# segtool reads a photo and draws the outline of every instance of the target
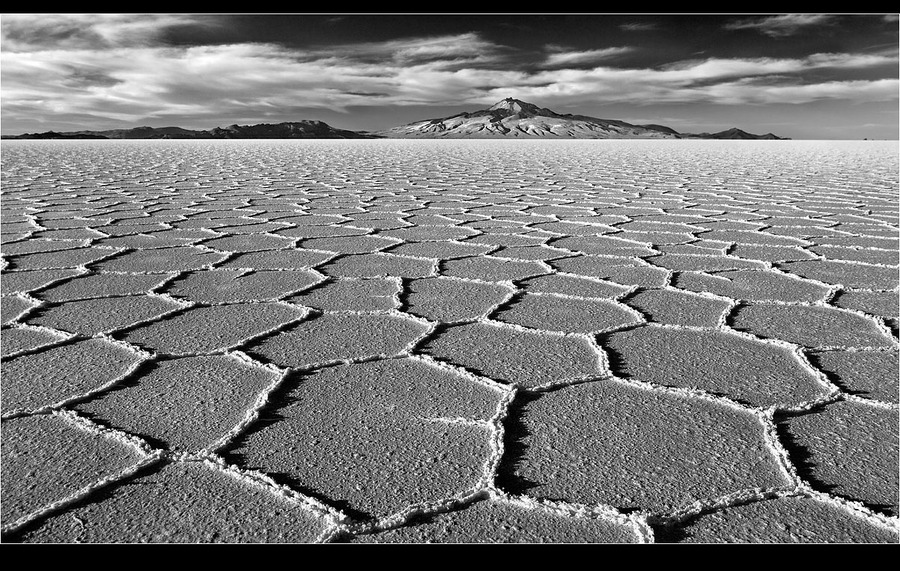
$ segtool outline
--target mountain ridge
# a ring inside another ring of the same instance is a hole
[[[717,139],[784,139],[773,134],[755,135],[737,128],[733,128],[715,133],[681,133],[667,126],[653,124],[637,125],[614,119],[604,119],[577,114],[562,114],[511,97],[503,100],[486,109],[460,113],[446,117],[421,120],[374,133],[385,138],[575,138],[604,138],[678,139],[691,138]]]
[[[61,132],[51,131],[18,135],[3,135],[2,139],[354,139],[405,138],[477,138],[644,139],[740,139],[787,140],[774,134],[756,135],[735,127],[715,133],[682,133],[664,125],[652,124],[637,125],[614,119],[603,119],[577,114],[563,114],[510,97],[498,102],[486,109],[455,114],[447,117],[421,120],[378,131],[354,131],[335,128],[319,120],[304,120],[271,124],[232,125],[204,130],[195,130],[178,127],[154,127],[144,126],[127,129],[87,130]]]
[[[96,131],[84,130],[80,131],[32,133],[14,136],[3,136],[4,139],[325,139],[350,139],[377,138],[367,133],[334,128],[326,123],[318,120],[300,120],[300,121],[271,124],[266,123],[250,125],[233,124],[226,127],[217,127],[207,130],[194,130],[177,127],[154,127],[144,126],[127,129],[116,129]]]

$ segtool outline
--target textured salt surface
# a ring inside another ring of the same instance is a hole
[[[477,282],[437,277],[411,280],[408,287],[407,311],[412,314],[435,321],[451,322],[477,318],[486,314],[510,296],[514,289],[500,284]]]
[[[13,522],[45,506],[62,500],[86,486],[116,473],[140,460],[139,451],[121,442],[87,432],[55,415],[39,415],[30,417],[21,417],[4,422],[3,431],[2,465],[3,493],[2,514],[4,524]],[[41,473],[41,478],[34,478],[35,473]]]
[[[124,375],[142,359],[140,355],[122,346],[100,339],[86,339],[15,357],[3,364],[2,408],[4,412],[22,408],[39,409],[81,396],[102,388]]]
[[[450,326],[441,331],[422,348],[423,352],[443,361],[461,366],[469,370],[505,383],[531,387],[603,373],[598,356],[593,347],[585,338],[535,332],[489,323],[473,323]]]
[[[739,543],[898,543],[897,531],[873,527],[864,518],[824,502],[806,498],[787,497],[732,507],[700,518],[685,528],[683,542],[715,543],[722,542]]]
[[[830,492],[875,506],[892,515],[898,515],[898,472],[895,468],[898,463],[898,414],[896,409],[872,407],[862,403],[844,401],[833,403],[806,413],[790,417],[784,421],[787,433],[808,456],[808,464],[802,470]]]
[[[707,401],[634,387],[610,381],[575,385],[564,390],[549,392],[524,405],[521,419],[524,435],[520,444],[526,449],[513,467],[513,485],[523,493],[541,498],[558,499],[585,504],[603,504],[655,512],[667,512],[688,506],[691,502],[723,496],[745,489],[776,487],[789,483],[765,442],[763,426],[753,414]]]
[[[2,334],[0,334],[0,347],[2,347],[2,356],[5,357],[36,348],[66,339],[66,335],[56,332],[37,328],[11,327],[2,330]]]
[[[301,379],[286,396],[293,403],[273,411],[281,420],[264,426],[244,438],[240,446],[232,452],[245,464],[268,473],[277,473],[318,497],[339,498],[344,508],[370,515],[389,515],[413,504],[450,497],[475,487],[481,479],[483,468],[490,455],[490,431],[486,422],[493,414],[501,395],[497,391],[416,360],[388,360],[325,369]]]
[[[539,509],[512,504],[490,501],[480,501],[465,509],[443,514],[435,514],[421,520],[412,521],[409,525],[373,535],[362,535],[354,538],[354,542],[373,543],[629,543],[636,542],[638,538],[628,526],[598,519],[571,517]]]
[[[133,344],[158,352],[174,355],[184,355],[219,351],[237,346],[250,338],[255,337],[302,317],[307,313],[305,309],[281,303],[238,304],[191,308],[180,314],[133,329],[124,335],[124,339]]]
[[[441,141],[102,141],[3,141],[2,163],[2,330],[3,541],[14,542],[856,542],[898,542],[898,162],[895,145],[884,143],[664,141]]]
[[[261,395],[275,383],[279,375],[261,368],[249,365],[231,357],[217,355],[189,357],[162,361],[132,377],[129,382],[92,400],[75,406],[75,410],[152,441],[162,447],[183,451],[196,451],[211,446],[243,419],[247,410],[254,406]]]
[[[172,283],[165,291],[169,295],[191,301],[210,304],[247,301],[262,301],[281,298],[299,290],[305,289],[321,281],[322,277],[313,271],[267,270],[250,271],[238,270],[216,270],[194,272]]]
[[[157,472],[139,476],[113,490],[99,502],[89,502],[72,509],[68,513],[50,518],[39,527],[23,535],[26,542],[68,543],[76,542],[87,543],[298,543],[314,541],[327,528],[327,522],[286,498],[280,497],[261,487],[241,482],[234,477],[207,466],[194,462],[168,465]]]
[[[325,314],[310,319],[248,348],[248,352],[260,356],[269,361],[285,367],[305,367],[333,362],[393,356],[399,354],[412,342],[426,333],[427,325],[409,318],[386,314]]]
[[[46,306],[32,313],[24,322],[30,325],[46,327],[87,336],[91,336],[100,333],[109,332],[164,315],[182,307],[177,303],[164,298],[144,295],[70,301],[60,305]]]
[[[776,405],[797,405],[826,396],[829,389],[787,348],[740,336],[730,332],[707,329],[687,329],[662,327],[650,325],[609,334],[602,343],[610,353],[614,372],[622,376],[656,384],[702,390],[761,407]]]

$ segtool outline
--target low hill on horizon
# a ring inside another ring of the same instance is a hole
[[[286,122],[274,124],[239,125],[235,124],[225,127],[218,127],[208,130],[192,130],[179,127],[152,127],[144,126],[127,129],[119,129],[96,131],[85,131],[31,133],[15,136],[4,136],[3,139],[315,139],[319,138],[340,139],[376,138],[368,133],[333,128],[325,122],[314,120],[302,120],[295,122]]]

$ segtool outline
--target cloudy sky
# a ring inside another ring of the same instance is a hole
[[[898,15],[781,14],[777,15],[635,15],[372,14],[258,15],[158,13],[154,14],[0,14],[0,126],[4,135],[53,130],[103,129],[152,125],[205,129],[225,125],[317,119],[343,129],[375,130],[413,121],[485,108],[508,96],[558,111],[640,123],[659,123],[687,132],[716,131],[734,126],[756,133],[770,132],[799,139],[900,139],[899,99]]]

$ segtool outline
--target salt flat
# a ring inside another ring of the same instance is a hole
[[[898,542],[898,158],[896,142],[709,141],[276,141],[4,141],[2,145],[2,403],[2,532],[6,542]]]

